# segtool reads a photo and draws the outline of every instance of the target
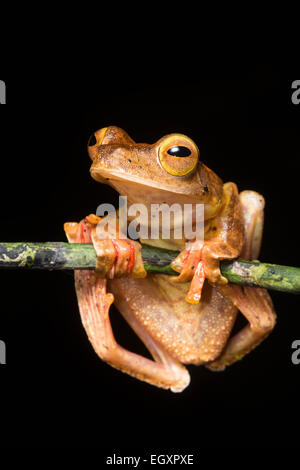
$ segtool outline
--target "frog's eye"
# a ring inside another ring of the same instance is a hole
[[[191,150],[187,147],[183,146],[174,146],[167,150],[167,153],[176,157],[186,157],[190,155],[191,154]]]
[[[96,145],[97,144],[98,146],[102,144],[106,134],[106,132],[108,128],[106,127],[107,128],[103,128],[97,131],[93,134],[91,136],[88,142],[88,147],[92,147]]]
[[[184,135],[176,134],[168,136],[161,142],[158,152],[160,163],[164,170],[170,174],[176,176],[186,176],[192,173],[195,169],[197,165],[199,157],[199,152],[197,147],[193,141]]]

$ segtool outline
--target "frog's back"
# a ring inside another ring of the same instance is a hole
[[[114,294],[116,306],[127,321],[132,324],[136,322],[150,334],[154,341],[161,345],[174,357],[183,363],[199,364],[214,360],[222,351],[228,339],[236,317],[237,310],[229,299],[223,297],[216,288],[205,282],[200,303],[195,305],[186,302],[185,297],[189,287],[189,283],[183,284],[170,283],[168,275],[150,275],[145,279],[115,279],[109,282],[109,290]]]

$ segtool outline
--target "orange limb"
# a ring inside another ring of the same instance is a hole
[[[185,298],[186,301],[193,304],[199,303],[205,278],[204,262],[201,261],[203,245],[203,241],[196,240],[188,245],[187,249],[182,252],[171,264],[173,269],[180,272],[179,276],[173,277],[171,278],[172,282],[185,282],[192,280],[189,291]]]
[[[106,291],[107,279],[101,277],[93,270],[75,270],[75,284],[81,319],[89,339],[95,351],[100,358],[112,366],[137,378],[157,386],[177,392],[181,391],[188,386],[190,379],[189,373],[181,363],[170,355],[137,323],[132,326],[151,353],[154,360],[143,357],[127,350],[116,342],[112,329],[109,317],[109,309],[114,300],[114,296]],[[120,262],[127,270],[132,268],[136,277],[143,277],[145,272],[140,254],[140,245],[134,241],[118,240],[116,244],[119,258],[126,254],[126,263]],[[64,227],[69,243],[88,243],[92,241],[94,226],[89,217],[79,223],[66,223]],[[127,251],[125,247],[124,242],[127,243]],[[114,249],[114,259],[117,257]],[[132,248],[131,243],[136,243]]]
[[[202,290],[204,283],[205,279],[204,266],[202,261],[201,260],[198,264],[192,280],[190,286],[188,293],[185,298],[186,301],[192,304],[196,304],[200,302]]]

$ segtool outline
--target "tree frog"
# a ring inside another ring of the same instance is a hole
[[[220,370],[240,359],[259,344],[273,329],[276,319],[272,302],[267,291],[261,288],[243,287],[231,284],[222,276],[219,264],[221,260],[228,260],[238,257],[248,260],[258,259],[263,227],[264,198],[255,191],[246,190],[239,193],[236,184],[230,182],[223,184],[222,180],[200,160],[199,149],[193,140],[182,134],[169,134],[153,144],[136,143],[125,131],[115,126],[109,126],[94,133],[88,142],[88,152],[92,162],[90,173],[96,181],[112,186],[120,195],[127,196],[129,203],[142,203],[149,207],[154,203],[204,204],[204,240],[169,239],[141,240],[145,243],[181,251],[171,265],[179,275],[146,274],[141,256],[141,246],[138,241],[120,238],[98,239],[96,229],[99,218],[92,213],[79,223],[68,222],[63,226],[69,241],[75,243],[93,243],[97,254],[97,266],[95,271],[75,270],[75,285],[82,322],[94,349],[101,359],[116,368],[150,384],[176,392],[181,392],[189,385],[190,376],[185,364],[204,365],[213,371]],[[152,360],[125,349],[116,342],[109,319],[109,309],[112,301],[152,355]],[[241,331],[230,337],[239,310],[249,322]]]

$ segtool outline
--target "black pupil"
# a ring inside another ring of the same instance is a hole
[[[186,157],[190,155],[191,153],[190,149],[184,146],[173,146],[166,152],[170,155],[177,157]]]
[[[94,146],[97,142],[95,135],[92,135],[89,141],[88,145],[90,146]]]

